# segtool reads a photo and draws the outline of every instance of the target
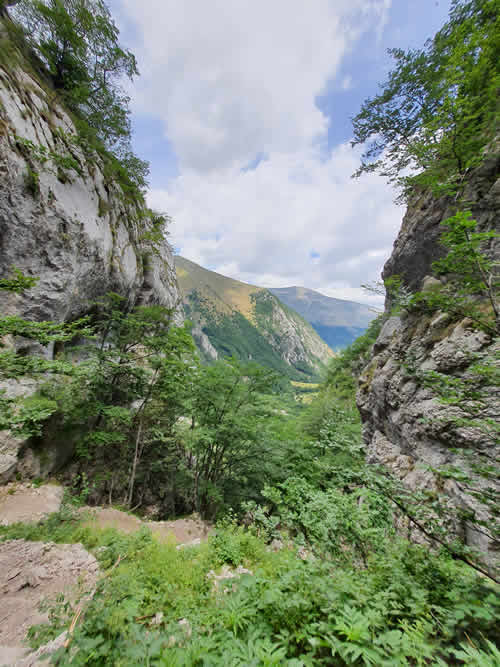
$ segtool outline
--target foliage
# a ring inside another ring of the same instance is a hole
[[[232,665],[392,665],[459,664],[496,664],[499,606],[498,591],[443,555],[430,555],[425,548],[392,539],[368,555],[366,567],[350,560],[345,554],[333,555],[329,560],[297,558],[294,547],[285,546],[278,552],[267,551],[264,541],[229,521],[218,527],[215,538],[197,548],[178,550],[172,545],[157,543],[146,530],[127,536],[112,530],[96,530],[87,519],[68,514],[53,516],[40,525],[17,525],[0,528],[2,539],[16,538],[79,542],[95,553],[105,571],[91,600],[85,603],[68,648],[62,648],[54,658],[65,662],[71,654],[71,664]],[[31,632],[35,644],[55,636],[70,623],[76,611],[64,601],[55,601],[50,626],[39,626]],[[224,591],[213,586],[208,573],[226,562],[240,562],[253,573],[227,580]],[[282,505],[284,512],[295,511],[294,491],[289,487],[291,506]],[[318,547],[325,533],[317,519]],[[349,524],[339,514],[342,526]]]
[[[263,368],[252,362],[245,364],[232,358],[208,367],[200,368],[192,386],[191,427],[186,435],[189,449],[192,455],[192,472],[194,480],[194,495],[195,509],[213,518],[230,493],[233,504],[238,505],[238,495],[245,495],[245,491],[235,494],[238,484],[244,485],[254,473],[257,461],[270,454],[270,448],[265,446],[266,423],[272,413],[264,395],[272,393],[278,377],[272,370]],[[266,466],[259,462],[259,472],[262,484]]]
[[[326,386],[334,386],[341,394],[345,390],[348,395],[351,394],[354,386],[353,380],[360,372],[368,360],[371,348],[377,337],[382,327],[384,320],[384,315],[380,315],[372,321],[364,334],[359,337],[349,346],[334,358],[330,363],[326,381]]]
[[[188,388],[186,379],[189,375],[193,346],[187,329],[172,327],[172,311],[160,306],[146,306],[131,308],[126,299],[115,294],[110,294],[96,305],[97,313],[93,322],[96,332],[95,344],[87,348],[87,360],[76,366],[71,383],[62,384],[57,382],[44,386],[43,393],[57,402],[60,416],[64,424],[80,425],[82,435],[76,449],[82,461],[91,461],[95,476],[98,472],[95,490],[102,494],[107,488],[108,500],[112,502],[114,490],[120,494],[123,504],[131,506],[133,499],[141,498],[151,482],[151,475],[166,472],[174,439],[173,431],[174,425],[180,414],[183,399]]]
[[[480,161],[482,148],[491,140],[497,127],[500,48],[500,21],[496,0],[453,0],[448,21],[422,49],[409,50],[393,49],[389,51],[395,61],[395,66],[378,95],[365,101],[360,111],[353,120],[354,145],[369,142],[357,174],[376,171],[403,186],[403,196],[415,185],[432,186],[436,192],[450,192],[460,185],[463,175]]]
[[[20,270],[14,267],[11,271],[12,275],[11,278],[0,278],[0,290],[4,290],[9,292],[20,293],[36,285],[38,279],[34,277],[24,275]]]
[[[58,323],[47,321],[38,322],[26,320],[18,316],[2,315],[0,319],[0,379],[4,381],[27,377],[36,378],[48,373],[61,374],[72,374],[72,366],[47,359],[43,354],[43,349],[39,349],[39,354],[27,355],[23,353],[23,347],[27,345],[44,346],[56,342],[68,341],[79,335],[84,335],[90,332],[87,319],[83,318],[70,323]],[[55,411],[57,407],[53,400],[39,395],[8,397],[3,389],[0,393],[0,429],[9,429],[16,435],[26,437],[40,434],[43,424]],[[23,274],[20,270],[13,268],[11,277],[0,279],[0,290],[19,294],[35,285],[38,279]],[[21,340],[24,345],[18,345]]]
[[[43,165],[50,161],[54,164],[56,168],[67,170],[73,170],[81,175],[81,170],[80,165],[76,159],[70,155],[62,155],[51,150],[40,144],[38,145],[26,138],[15,135],[16,146],[23,154],[30,158],[35,160]]]
[[[447,255],[432,264],[436,276],[444,276],[446,281],[444,285],[438,285],[432,289],[412,295],[407,304],[407,308],[425,309],[434,312],[440,310],[449,314],[454,318],[470,317],[477,327],[494,334],[500,334],[500,282],[496,268],[498,263],[491,259],[483,251],[485,241],[500,238],[499,234],[493,231],[481,232],[476,231],[477,223],[472,217],[470,211],[461,211],[440,223],[447,228],[441,238],[441,242],[448,250]]]
[[[306,380],[316,379],[314,371],[307,365],[292,367],[281,358],[264,333],[269,324],[265,323],[262,331],[239,312],[235,311],[229,314],[214,313],[208,302],[195,289],[189,296],[191,307],[200,313],[203,321],[203,332],[207,335],[221,357],[235,357],[246,361],[255,360],[259,363],[274,370],[284,376],[297,380]],[[276,333],[269,330],[267,335],[271,336]]]
[[[50,106],[59,100],[70,110],[78,137],[66,135],[54,126],[53,131],[69,147],[66,154],[50,151],[23,138],[17,138],[18,145],[30,160],[35,159],[42,165],[49,161],[56,169],[59,177],[64,183],[68,178],[65,172],[73,170],[80,174],[81,167],[70,148],[70,143],[77,143],[83,150],[90,163],[98,154],[103,162],[106,182],[118,182],[125,197],[143,205],[149,170],[148,163],[134,155],[130,145],[131,133],[129,99],[122,86],[124,78],[132,79],[138,74],[135,56],[119,44],[119,32],[104,0],[19,0],[10,11],[13,21],[3,21],[10,38],[5,46],[12,52],[9,62],[14,62],[15,58],[47,87],[47,81],[51,89]],[[31,176],[27,185],[34,195],[38,194],[37,182]],[[34,168],[30,163],[30,171],[37,175]]]
[[[130,125],[127,98],[120,86],[120,80],[125,76],[131,79],[138,74],[134,56],[120,46],[118,39],[119,32],[105,3],[101,0],[21,0],[14,10],[14,16],[21,21],[26,30],[26,36],[31,46],[46,65],[56,89],[61,91],[70,106],[84,115],[90,126],[96,129],[104,143],[111,147],[130,137]]]

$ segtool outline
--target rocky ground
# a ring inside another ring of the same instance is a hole
[[[83,594],[92,588],[97,579],[99,568],[96,559],[83,548],[81,544],[57,545],[53,543],[33,542],[22,540],[10,540],[0,544],[0,655],[0,665],[22,665],[37,664],[37,661],[21,660],[26,651],[22,645],[30,626],[48,621],[48,614],[41,610],[41,605],[63,593],[66,599],[75,601]]]
[[[47,621],[47,614],[43,610],[43,603],[64,593],[66,599],[74,601],[91,591],[99,575],[99,568],[96,559],[79,544],[58,545],[53,543],[33,542],[22,540],[0,541],[0,667],[29,667],[48,664],[40,659],[44,653],[53,651],[65,642],[65,634],[36,652],[30,653],[24,645],[28,629],[33,625]],[[132,533],[144,526],[148,527],[158,540],[177,542],[179,548],[184,545],[197,544],[206,539],[211,531],[211,526],[196,516],[170,521],[144,521],[133,515],[111,508],[82,508],[88,512],[88,521],[102,528],[113,527],[125,533]],[[38,488],[25,484],[13,483],[0,488],[0,525],[8,525],[18,522],[38,522],[51,513],[60,510],[63,495],[63,488],[54,484],[46,484]]]
[[[46,484],[36,488],[31,485],[26,485],[18,483],[10,483],[0,489],[0,525],[8,525],[19,522],[38,522],[50,513],[58,511],[61,505],[63,494],[63,487],[55,484]]]
[[[144,521],[133,515],[110,507],[100,508],[85,508],[90,510],[91,522],[102,528],[112,527],[126,533],[133,533],[145,526],[150,529],[154,536],[161,541],[174,541],[181,544],[197,543],[207,538],[211,531],[211,526],[203,521],[196,515],[171,521]]]

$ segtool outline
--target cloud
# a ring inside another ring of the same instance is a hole
[[[298,154],[272,154],[254,170],[245,172],[233,170],[218,171],[208,175],[193,169],[184,171],[169,189],[151,191],[150,200],[154,207],[169,211],[175,221],[171,231],[174,244],[181,248],[181,254],[203,265],[235,278],[259,285],[276,286],[304,285],[309,287],[344,290],[346,299],[348,289],[377,278],[381,265],[390,252],[393,240],[401,218],[401,210],[392,203],[393,194],[376,176],[370,175],[355,181],[349,177],[358,164],[359,154],[346,144],[338,147],[326,161],[321,159],[315,150]]]
[[[135,22],[139,36],[135,46],[142,74],[135,97],[135,109],[162,116],[170,140],[175,147],[180,166],[205,171],[247,164],[259,153],[301,151],[322,138],[328,127],[328,120],[316,106],[315,99],[335,75],[341,60],[363,29],[373,29],[384,21],[388,0],[245,0],[149,0],[145,2],[122,0],[122,9]]]
[[[354,83],[346,73],[336,82],[341,61],[365,31],[381,32],[391,0],[213,0],[209,3],[204,0],[119,0],[123,18],[135,26],[137,45],[131,45],[138,56],[142,75],[134,96],[134,109],[162,119],[168,140],[177,157],[178,175],[163,187],[150,192],[150,204],[173,215],[172,241],[185,257],[233,277],[260,285],[279,286],[296,284],[346,292],[377,276],[384,258],[389,254],[401,213],[392,203],[393,193],[374,175],[355,182],[350,179],[360,156],[346,144],[327,152],[326,143],[329,119],[317,106],[316,99],[330,90],[348,89]]]

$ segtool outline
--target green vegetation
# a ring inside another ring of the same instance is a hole
[[[26,40],[45,66],[55,89],[63,95],[66,104],[81,113],[103,142],[110,147],[130,139],[130,124],[127,98],[120,85],[122,77],[132,78],[138,74],[135,56],[121,47],[118,40],[119,32],[105,3],[101,0],[21,0],[12,12],[25,29]]]
[[[12,4],[9,15],[13,20],[2,20],[8,36],[1,50],[9,54],[4,65],[8,68],[17,62],[29,70],[47,92],[47,101],[50,111],[47,117],[49,124],[53,126],[50,117],[59,104],[71,112],[78,137],[67,137],[54,125],[53,132],[67,147],[63,153],[54,153],[21,137],[14,138],[23,153],[31,152],[31,159],[43,164],[49,161],[55,165],[62,182],[68,181],[71,170],[80,173],[82,168],[71,153],[71,144],[76,143],[84,152],[89,163],[98,155],[102,161],[106,182],[119,184],[124,197],[137,204],[143,205],[149,170],[148,164],[133,154],[130,144],[131,133],[129,99],[122,86],[124,78],[132,79],[138,75],[135,57],[119,44],[119,32],[103,0],[21,0]],[[33,194],[37,194],[32,180],[27,184]]]
[[[272,369],[293,380],[317,381],[323,373],[324,364],[333,353],[321,341],[311,326],[299,315],[283,304],[267,290],[243,283],[205,269],[181,257],[176,257],[176,270],[187,316],[199,325],[217,351],[220,357],[233,356],[243,361],[254,361]],[[290,347],[295,344],[289,335],[284,335],[283,331],[289,321],[293,323],[296,337],[304,350],[294,350]],[[286,361],[290,355],[292,361]]]
[[[408,197],[415,187],[431,187],[435,192],[454,193],[460,186],[468,170],[480,163],[483,149],[494,137],[498,129],[498,90],[500,83],[500,17],[497,0],[452,0],[449,20],[435,36],[425,44],[425,48],[406,51],[399,49],[389,50],[396,64],[378,95],[366,101],[353,121],[355,144],[369,144],[357,174],[376,171],[402,187],[403,197]],[[412,169],[411,176],[402,173]]]
[[[447,495],[425,489],[412,493],[383,468],[366,463],[354,394],[383,321],[375,320],[364,335],[331,362],[326,380],[308,406],[296,400],[288,382],[272,369],[247,361],[254,350],[248,318],[232,318],[233,304],[214,313],[206,306],[206,326],[237,326],[233,351],[248,355],[244,361],[229,357],[211,366],[200,365],[187,327],[174,327],[172,311],[158,306],[139,307],[114,293],[96,303],[89,318],[70,324],[28,321],[11,315],[0,318],[0,378],[37,377],[38,391],[29,398],[0,396],[0,427],[28,438],[43,451],[44,439],[58,433],[75,443],[72,487],[79,500],[91,504],[117,503],[139,512],[155,506],[160,519],[197,511],[218,524],[207,544],[181,549],[158,543],[146,529],[132,536],[95,529],[65,501],[61,512],[38,525],[0,526],[0,538],[81,542],[99,558],[104,574],[78,613],[67,600],[54,603],[48,624],[31,629],[31,641],[38,646],[73,624],[69,643],[52,658],[56,665],[287,665],[299,667],[322,665],[471,665],[495,667],[499,664],[500,604],[498,575],[481,554],[461,543],[454,530],[457,520],[498,540],[498,496],[488,482],[498,476],[498,464],[485,451],[464,452],[461,464],[433,471],[444,479],[460,480],[485,511],[476,515],[451,504]],[[450,21],[423,52],[397,53],[398,67],[380,98],[367,102],[357,121],[357,140],[380,133],[389,163],[379,165],[392,177],[414,161],[422,170],[403,184],[454,189],[488,140],[492,110],[490,81],[496,82],[493,55],[498,47],[493,1],[453,2]],[[389,284],[394,309],[405,318],[439,311],[454,325],[465,315],[482,336],[498,336],[498,281],[483,245],[495,235],[478,230],[457,196],[455,213],[447,221],[443,242],[449,253],[434,266],[443,286],[411,295],[397,276]],[[88,59],[93,44],[81,40],[72,22],[79,10],[95,38],[91,7],[113,41],[117,35],[102,2],[23,3],[33,13],[42,63],[78,108],[77,92],[88,93]],[[408,354],[399,360],[408,377],[457,410],[454,425],[498,442],[498,425],[490,415],[491,387],[498,386],[498,358],[491,352],[465,360],[468,372],[459,376],[418,370]],[[35,280],[17,271],[0,282],[1,289],[17,294],[34,286]],[[432,544],[432,548],[407,541],[394,527],[402,516]],[[259,294],[255,299],[255,319],[268,326],[270,299]],[[159,247],[166,218],[147,211],[154,222],[150,240]],[[249,308],[254,290],[240,289],[230,296]],[[40,346],[58,343],[57,359],[47,361]],[[215,583],[214,572],[224,567],[237,577]],[[67,49],[59,39],[64,28],[74,43]],[[79,139],[93,135],[90,115]],[[115,170],[126,170],[125,163],[110,155]],[[408,103],[414,97],[423,101],[418,111]],[[210,333],[224,345],[221,328]],[[395,134],[387,135],[391,116]],[[411,141],[399,141],[406,130]]]
[[[495,271],[497,264],[482,251],[486,241],[500,238],[500,234],[493,231],[480,232],[476,231],[477,223],[472,217],[470,211],[459,211],[454,215],[441,223],[446,229],[442,235],[441,241],[448,251],[445,257],[433,264],[434,273],[438,277],[445,277],[445,284],[438,284],[429,290],[414,294],[408,301],[407,308],[423,310],[430,312],[443,311],[455,320],[467,317],[474,321],[475,326],[493,335],[500,335],[500,280]]]

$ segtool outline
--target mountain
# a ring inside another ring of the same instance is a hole
[[[233,355],[243,360],[254,360],[285,374],[292,379],[309,380],[317,378],[321,373],[325,365],[334,354],[313,329],[301,316],[284,304],[268,290],[238,281],[208,270],[177,255],[175,261],[178,282],[186,315],[194,324],[192,333],[204,360]]]
[[[375,318],[376,314],[367,306],[354,302],[337,299],[329,297],[310,289],[295,286],[284,288],[270,288],[269,291],[276,296],[286,305],[294,310],[310,323],[322,339],[333,349],[343,348],[350,344],[365,331],[371,321]]]

